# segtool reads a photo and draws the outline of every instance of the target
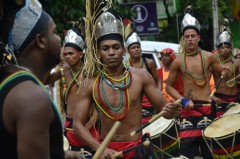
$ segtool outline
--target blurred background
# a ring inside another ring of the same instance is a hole
[[[180,32],[182,17],[183,19],[184,10],[188,5],[192,5],[194,9],[194,14],[201,24],[201,40],[199,44],[202,49],[209,51],[215,50],[215,40],[218,33],[218,26],[226,17],[229,21],[229,24],[233,35],[234,47],[240,48],[240,0],[113,0],[114,6],[121,16],[125,26],[131,21],[134,22],[136,26],[135,28],[142,40],[167,42],[174,43],[178,43],[181,37],[181,30]],[[85,6],[86,0],[40,0],[47,12],[50,13],[57,25],[59,33],[63,37],[65,33],[79,17],[85,16]]]

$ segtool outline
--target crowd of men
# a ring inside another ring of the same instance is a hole
[[[51,16],[42,9],[42,5],[36,0],[26,0],[22,1],[5,1],[2,5],[2,15],[0,21],[1,48],[0,60],[1,64],[0,77],[0,148],[1,156],[6,159],[25,158],[32,158],[39,159],[58,158],[75,159],[84,158],[97,152],[101,144],[108,136],[116,121],[120,121],[122,125],[111,135],[111,140],[100,155],[101,159],[115,159],[117,152],[122,152],[122,158],[129,159],[137,159],[160,158],[153,148],[154,143],[151,138],[151,132],[143,134],[141,127],[151,124],[152,120],[160,111],[165,119],[175,119],[179,120],[178,128],[180,140],[179,157],[192,159],[198,157],[211,159],[215,156],[205,141],[201,132],[216,119],[221,117],[229,108],[229,103],[237,103],[239,99],[239,87],[238,74],[240,73],[239,50],[233,55],[232,37],[226,25],[217,36],[217,53],[215,54],[201,49],[198,44],[200,37],[201,26],[197,19],[190,12],[186,12],[182,21],[181,30],[182,35],[178,55],[170,48],[163,49],[158,55],[163,68],[158,69],[152,59],[142,58],[141,53],[141,41],[137,31],[133,30],[125,37],[123,33],[124,29],[122,20],[109,1],[86,1],[86,19],[82,18],[80,22],[67,32],[62,47],[60,42],[60,38],[56,31],[56,26]],[[53,85],[57,80],[60,88],[52,93],[59,93],[59,101],[56,106],[45,85]],[[215,85],[215,89],[211,91],[210,80],[213,75]],[[64,150],[63,136],[66,136],[69,146]],[[123,57],[127,52],[130,56],[127,63],[123,63]],[[146,146],[142,143],[150,139],[150,146]],[[129,135],[140,128],[141,130],[134,135]],[[83,152],[89,152],[85,156]],[[79,24],[85,26],[80,28]]]

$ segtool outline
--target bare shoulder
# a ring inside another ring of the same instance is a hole
[[[173,61],[171,67],[180,68],[182,59],[182,54],[178,54],[177,56],[176,54],[176,57]]]
[[[133,67],[130,67],[129,70],[133,77],[133,78],[142,79],[143,79],[147,78],[152,77],[150,73],[145,69],[137,69]]]
[[[50,110],[51,107],[48,106],[51,105],[51,101],[49,95],[46,90],[34,82],[34,81],[29,80],[20,83],[13,88],[9,93],[6,98],[6,102],[9,102],[9,104],[18,106],[19,110],[21,110],[21,113],[30,111],[33,113],[37,113],[36,109],[46,110]],[[13,97],[15,98],[10,98]]]
[[[239,67],[240,67],[240,59],[233,59],[234,64]]]
[[[81,90],[83,91],[80,91],[85,93],[83,94],[86,94],[91,95],[92,93],[93,88],[94,84],[96,84],[98,76],[97,74],[96,76],[94,76],[90,78],[83,78],[81,82]]]
[[[207,57],[214,58],[216,57],[216,55],[208,51],[204,50],[200,51]]]
[[[157,66],[156,65],[153,59],[146,58],[147,63],[150,69],[156,69]]]
[[[14,133],[15,130],[14,125],[16,125],[21,124],[22,126],[23,128],[26,124],[30,127],[30,123],[34,123],[38,125],[38,127],[48,127],[53,119],[54,115],[53,112],[52,105],[48,92],[43,88],[34,82],[30,80],[28,80],[20,83],[13,88],[12,89],[8,94],[5,99],[4,104],[5,115],[4,117],[7,127],[8,130]],[[22,123],[26,123],[23,127]]]
[[[217,55],[212,53],[205,50],[202,50],[202,52],[206,60],[209,61],[210,64],[213,63],[217,62]]]

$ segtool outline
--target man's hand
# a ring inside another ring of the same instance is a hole
[[[228,66],[222,66],[223,70],[222,68],[222,77],[224,81],[229,80],[231,77],[231,71]]]
[[[221,101],[220,98],[217,97],[213,95],[211,98],[211,100],[216,101],[214,102],[218,105],[221,105]]]
[[[86,158],[82,156],[79,152],[75,151],[65,151],[65,159],[84,159]]]
[[[168,103],[164,106],[163,110],[167,113],[164,113],[164,118],[169,119],[176,118],[174,117],[179,117],[181,115],[182,109],[182,105],[179,103],[178,102],[174,103],[173,100],[170,100],[170,103]]]
[[[113,156],[116,152],[117,151],[107,148],[106,148],[102,154],[100,159],[115,159],[115,157]]]

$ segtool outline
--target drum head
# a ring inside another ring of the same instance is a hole
[[[204,136],[211,138],[217,137],[221,137],[232,134],[233,133],[240,129],[240,123],[239,125],[240,118],[240,114],[234,114],[230,115],[220,118],[209,125],[204,131]]]
[[[161,133],[162,132],[163,132],[170,126],[173,121],[173,119],[166,119],[163,117],[161,117],[155,121],[145,128],[143,130],[143,134],[148,132],[149,134],[150,132],[150,136],[153,137]]]
[[[234,106],[225,112],[222,116],[227,116],[228,115],[240,113],[240,104],[239,104],[235,106]]]

